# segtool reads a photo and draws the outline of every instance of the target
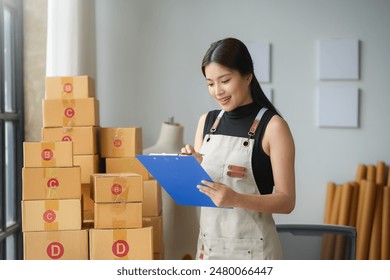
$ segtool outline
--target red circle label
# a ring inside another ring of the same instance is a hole
[[[66,108],[64,111],[64,115],[68,118],[72,118],[75,114],[75,112],[73,108]]]
[[[118,240],[114,242],[112,246],[112,251],[114,255],[118,257],[122,257],[126,256],[129,252],[129,247],[128,243],[124,240]]]
[[[50,178],[47,182],[47,187],[53,189],[57,188],[59,185],[59,181],[55,178]]]
[[[73,85],[70,83],[65,83],[63,86],[63,91],[66,93],[72,93],[73,89]]]
[[[66,135],[62,137],[62,141],[72,141],[72,138],[70,136]]]
[[[52,159],[54,155],[53,151],[50,149],[44,149],[41,153],[41,155],[42,159],[48,161]]]
[[[54,222],[56,219],[56,213],[52,210],[48,210],[43,213],[43,218],[45,222],[50,223]]]
[[[119,147],[121,147],[122,143],[123,142],[119,139],[114,139],[114,143],[113,141],[114,146],[118,148]]]
[[[122,186],[120,184],[116,183],[112,185],[111,190],[112,194],[115,195],[120,195],[122,192]]]
[[[51,242],[47,247],[46,251],[48,256],[52,259],[58,259],[62,257],[64,253],[64,248],[62,244],[58,242]]]

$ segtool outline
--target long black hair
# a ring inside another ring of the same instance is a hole
[[[203,58],[201,67],[203,75],[205,76],[205,67],[212,62],[214,62],[226,67],[238,71],[243,76],[250,74],[252,74],[252,79],[250,85],[250,89],[251,95],[255,103],[262,107],[266,107],[271,110],[279,114],[274,106],[265,95],[254,73],[253,61],[249,52],[244,43],[237,39],[233,38],[226,38],[215,42],[210,45]]]

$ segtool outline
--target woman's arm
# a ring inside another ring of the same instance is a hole
[[[202,145],[203,141],[203,133],[205,121],[207,114],[208,113],[204,113],[199,119],[195,135],[194,143],[194,147],[188,144],[184,147],[181,150],[182,153],[189,153],[196,157],[196,158],[200,164],[201,163],[203,158],[199,151]]]

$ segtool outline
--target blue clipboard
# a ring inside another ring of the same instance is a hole
[[[136,157],[156,180],[172,198],[178,205],[190,206],[217,207],[208,196],[200,192],[196,186],[202,184],[201,180],[213,181],[210,177],[198,162],[193,156],[167,155],[136,155]]]

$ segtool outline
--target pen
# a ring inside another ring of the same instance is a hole
[[[182,152],[177,155],[187,155],[188,156],[193,154],[191,153]],[[199,154],[202,156],[204,156],[204,154]]]

